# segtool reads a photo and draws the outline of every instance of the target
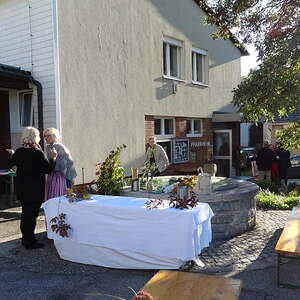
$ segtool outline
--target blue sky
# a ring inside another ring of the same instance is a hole
[[[241,76],[247,76],[251,68],[255,68],[257,65],[256,59],[257,53],[255,50],[254,46],[246,46],[247,49],[250,54],[249,56],[243,56],[241,60]]]

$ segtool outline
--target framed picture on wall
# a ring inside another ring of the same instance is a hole
[[[189,140],[187,139],[177,139],[173,140],[173,163],[181,163],[188,162],[189,160]]]

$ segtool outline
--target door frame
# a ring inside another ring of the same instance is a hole
[[[230,178],[232,175],[232,129],[219,129],[217,130],[213,130],[213,134],[217,133],[226,132],[224,133],[229,133],[229,156],[222,156],[216,155],[218,156],[213,155],[213,159],[225,159],[229,160],[229,172]]]

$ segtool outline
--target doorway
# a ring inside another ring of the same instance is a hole
[[[218,164],[217,165],[217,176],[226,177],[231,177],[232,175],[232,130],[214,130],[213,135],[213,157],[214,163]]]

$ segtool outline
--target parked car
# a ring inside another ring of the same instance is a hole
[[[255,160],[255,148],[253,147],[245,147],[240,150],[240,167],[241,169],[245,169],[251,167],[251,161]]]
[[[287,176],[289,178],[300,178],[300,155],[297,155],[290,158],[291,163],[291,167],[288,169]]]

